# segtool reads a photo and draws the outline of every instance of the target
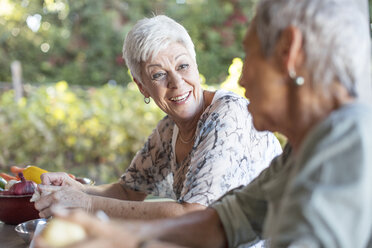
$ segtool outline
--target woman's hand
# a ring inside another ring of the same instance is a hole
[[[77,210],[78,211],[73,211],[66,215],[62,210],[63,216],[56,214],[56,218],[60,218],[66,221],[71,222],[80,226],[86,231],[87,235],[86,239],[73,245],[68,247],[79,248],[83,248],[87,247],[91,248],[112,247],[119,247],[136,248],[139,243],[139,240],[136,234],[129,231],[125,228],[125,224],[114,221],[103,221],[84,212]],[[44,248],[49,247],[46,240],[41,236],[35,237],[35,246],[39,248]]]
[[[68,176],[68,174],[63,172],[52,172],[50,173],[45,173],[41,175],[41,180],[43,185],[47,185],[64,186],[69,186],[81,191],[84,191],[85,188],[84,185]]]
[[[40,199],[35,202],[35,207],[39,212],[39,216],[43,218],[49,218],[52,214],[51,208],[56,207],[66,209],[74,209],[79,208],[89,212],[91,209],[92,200],[92,196],[89,195],[74,187],[66,186],[62,186],[56,191],[52,192],[49,194],[43,195],[43,191],[47,191],[50,186],[44,185],[39,185],[39,190],[41,191],[41,195]],[[55,190],[55,187],[52,188]]]
[[[60,218],[78,225],[82,227],[86,231],[87,235],[86,239],[73,245],[69,245],[70,248],[99,248],[103,247],[112,248],[135,248],[139,247],[154,248],[182,248],[175,245],[154,240],[149,240],[144,242],[137,231],[142,228],[140,227],[147,224],[139,222],[102,221],[82,211],[74,211],[69,214],[64,216],[58,216],[55,218]],[[35,237],[35,246],[38,248],[45,248],[49,247],[42,236]]]

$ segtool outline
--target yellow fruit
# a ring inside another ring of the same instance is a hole
[[[62,247],[69,246],[74,243],[85,239],[87,235],[85,230],[79,225],[62,219],[54,218],[48,222],[47,226],[42,231],[41,235],[48,246],[53,247]]]
[[[26,180],[30,180],[33,181],[38,184],[41,184],[41,180],[40,176],[44,173],[45,173],[49,172],[36,166],[34,166],[30,165],[32,166],[28,166],[23,170],[23,174]]]

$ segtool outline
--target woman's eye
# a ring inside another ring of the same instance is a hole
[[[188,68],[189,66],[189,64],[181,64],[178,68],[179,70],[183,70]]]
[[[163,79],[166,75],[166,73],[156,73],[152,75],[152,80],[159,80]]]

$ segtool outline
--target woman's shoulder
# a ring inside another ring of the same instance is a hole
[[[372,122],[372,106],[370,105],[365,104],[357,102],[350,104],[346,105],[338,111],[337,115],[345,117],[349,117],[352,116],[352,119],[360,121],[365,122]]]
[[[369,129],[372,125],[372,110],[371,106],[361,103],[356,102],[356,103],[347,104],[337,110],[333,111],[325,121],[319,125],[319,129],[323,129],[340,130],[339,132],[345,131],[342,135],[344,135],[350,132],[345,129],[353,130],[353,132],[365,132],[367,127]]]
[[[246,105],[248,104],[248,100],[245,98],[233,92],[221,89],[216,91],[213,99],[211,105],[219,105],[228,104],[232,103],[232,104],[236,103]]]
[[[172,126],[174,125],[174,121],[167,115],[166,115],[157,123],[157,127],[159,130],[159,128]]]
[[[174,122],[168,115],[166,115],[158,122],[156,127],[153,131],[153,134],[156,134],[161,140],[165,140],[165,139],[169,140],[171,137],[172,136],[175,123]]]
[[[238,115],[247,118],[248,110],[247,108],[248,104],[248,100],[232,92],[224,90],[220,90],[216,91],[212,101],[206,112],[213,115],[217,113],[223,113],[231,115]]]
[[[313,157],[320,156],[327,157],[330,153],[337,153],[339,157],[343,157],[350,152],[353,154],[361,153],[365,150],[370,150],[372,147],[372,137],[370,134],[370,128],[372,125],[372,109],[370,106],[358,103],[353,103],[344,106],[334,111],[324,120],[316,125],[308,134],[304,141],[301,149],[303,154],[306,154],[306,157]],[[325,153],[329,154],[326,156],[323,154]]]
[[[300,183],[311,181],[312,185],[321,181],[323,185],[327,184],[340,186],[347,185],[347,188],[359,185],[364,185],[370,188],[369,183],[365,184],[367,178],[372,177],[372,169],[371,165],[372,161],[371,151],[372,147],[372,137],[370,134],[370,128],[372,125],[372,111],[370,107],[352,103],[342,107],[334,111],[323,121],[316,126],[307,136],[296,156],[295,160],[297,171],[302,174],[297,177]]]
[[[372,140],[372,136],[370,134],[370,129],[372,126],[372,106],[357,102],[355,103],[349,104],[343,107],[339,110],[332,114],[330,118],[330,122],[329,126],[331,126],[332,130],[337,130],[340,136],[349,136],[350,138],[357,137],[364,142],[371,144]]]
[[[244,98],[232,92],[224,90],[218,90],[215,94],[211,103],[206,109],[200,118],[198,126],[199,128],[204,127],[212,130],[212,127],[215,127],[214,130],[220,130],[220,128],[227,128],[232,129],[240,127],[245,129],[247,131],[253,128],[252,122],[252,118],[248,110],[248,101]]]

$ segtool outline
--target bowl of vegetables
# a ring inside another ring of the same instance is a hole
[[[39,213],[34,207],[34,203],[30,202],[30,200],[36,188],[36,184],[32,181],[28,181],[24,178],[22,172],[19,175],[20,180],[7,181],[3,178],[0,179],[1,185],[5,185],[4,190],[1,186],[0,197],[0,221],[5,223],[14,225],[30,220],[39,218]]]
[[[34,203],[29,201],[36,189],[37,185],[41,183],[41,174],[49,172],[32,164],[24,168],[13,166],[9,167],[14,176],[0,172],[0,221],[1,221],[7,224],[13,224],[15,225],[30,220],[39,218],[38,212],[34,207]],[[76,177],[71,174],[67,174],[73,179],[83,184],[94,185],[94,181],[88,178]]]

